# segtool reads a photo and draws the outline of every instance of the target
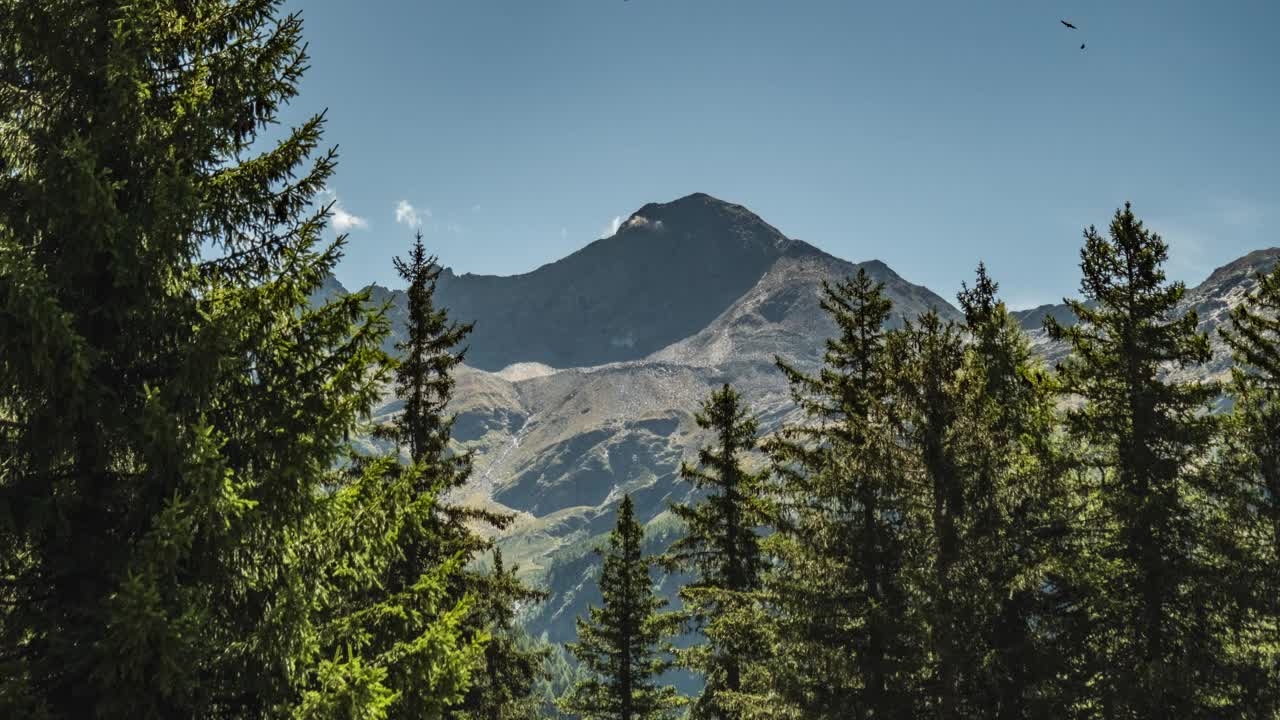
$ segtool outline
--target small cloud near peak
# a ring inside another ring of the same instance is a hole
[[[397,223],[411,227],[421,227],[424,218],[431,218],[431,209],[425,209],[420,211],[407,201],[408,200],[400,200],[395,209],[395,219]]]

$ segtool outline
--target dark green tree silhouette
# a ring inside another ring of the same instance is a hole
[[[447,410],[455,385],[454,373],[465,359],[465,347],[460,347],[474,326],[451,321],[446,308],[435,305],[435,289],[442,270],[434,256],[428,256],[419,231],[406,258],[394,258],[394,268],[407,285],[405,338],[396,345],[400,355],[395,370],[397,395],[405,406],[391,424],[378,428],[374,435],[391,441],[408,455],[419,476],[419,491],[444,495],[430,518],[419,524],[407,526],[398,543],[404,554],[398,578],[409,583],[425,568],[456,561],[468,567],[491,549],[491,542],[479,535],[474,526],[483,523],[500,530],[509,524],[513,516],[453,502],[446,495],[463,487],[472,474],[471,454],[454,451],[450,444],[454,419]],[[543,593],[527,587],[502,566],[501,555],[495,550],[492,572],[470,567],[455,575],[446,590],[450,603],[470,603],[473,611],[462,623],[463,636],[474,641],[487,639],[482,666],[476,670],[470,690],[450,715],[467,719],[528,717],[534,708],[535,681],[546,653],[518,640],[513,623],[517,605],[543,600]]]
[[[489,637],[485,647],[483,665],[472,678],[472,684],[461,706],[460,716],[469,720],[535,720],[541,717],[542,698],[539,693],[539,683],[547,677],[546,665],[550,654],[550,647],[535,643],[520,627],[517,617],[520,604],[543,601],[545,594],[528,588],[516,575],[518,568],[506,568],[500,550],[494,548],[492,569],[482,577],[482,591],[488,595],[478,603],[479,620]]]
[[[463,611],[442,598],[452,566],[435,566],[397,593],[378,585],[400,552],[388,539],[432,508],[434,499],[376,462],[357,473],[336,469],[348,434],[368,414],[380,392],[385,318],[365,311],[360,293],[312,309],[308,300],[333,268],[344,241],[322,242],[329,207],[314,202],[335,168],[333,151],[318,154],[323,117],[309,117],[274,142],[267,139],[307,66],[299,17],[282,15],[277,0],[48,2],[17,0],[0,5],[0,385],[0,714],[7,717],[84,718],[435,716],[463,693],[479,648],[460,639],[456,625]]]
[[[926,513],[924,555],[918,560],[918,585],[929,638],[929,676],[922,688],[930,716],[945,718],[1036,717],[1062,706],[1063,696],[1057,686],[1067,675],[1048,639],[1063,637],[1069,621],[1064,615],[1061,573],[1055,568],[1070,552],[1067,519],[1070,515],[1060,450],[1054,442],[1053,392],[1033,362],[1027,340],[998,299],[996,285],[980,265],[975,286],[963,290],[958,299],[965,315],[963,326],[943,321],[935,311],[927,312],[892,336],[890,352],[896,386],[895,399],[903,415],[904,443],[914,490]]]
[[[768,651],[751,612],[765,563],[760,546],[759,528],[768,523],[760,471],[752,472],[743,465],[757,448],[758,424],[739,394],[727,383],[708,398],[695,418],[698,426],[713,433],[712,445],[699,449],[697,467],[682,463],[680,476],[704,494],[694,505],[674,504],[671,511],[684,522],[688,533],[673,544],[662,561],[669,569],[689,572],[693,579],[679,590],[682,601],[704,636],[703,641],[680,651],[680,663],[705,677],[703,693],[692,703],[692,718],[722,718],[735,717],[720,694],[742,693],[744,665],[764,659]]]
[[[1218,391],[1212,384],[1175,381],[1167,371],[1199,365],[1209,358],[1208,338],[1198,332],[1195,312],[1179,312],[1184,285],[1167,282],[1162,268],[1168,249],[1159,236],[1147,230],[1127,205],[1113,216],[1108,239],[1089,227],[1081,254],[1083,301],[1068,302],[1080,323],[1068,328],[1050,318],[1045,324],[1052,338],[1069,343],[1072,353],[1058,368],[1064,394],[1080,403],[1067,413],[1067,429],[1087,444],[1084,465],[1096,469],[1082,492],[1087,561],[1079,565],[1091,632],[1078,651],[1091,676],[1084,715],[1111,717],[1221,717],[1231,692],[1223,673],[1224,645],[1231,613],[1215,568],[1222,563],[1215,531],[1225,498],[1204,468],[1214,439],[1215,419],[1206,412]]]
[[[839,335],[827,341],[824,366],[813,376],[778,361],[807,420],[785,431],[768,446],[778,475],[776,531],[764,544],[774,561],[763,582],[770,613],[760,620],[772,634],[777,658],[755,665],[752,681],[761,687],[736,705],[746,716],[824,718],[912,717],[916,711],[926,659],[924,629],[909,570],[919,552],[921,513],[911,497],[902,446],[900,414],[891,399],[894,390],[883,329],[892,305],[864,269],[856,276],[836,285],[824,284],[821,305],[836,323]]]
[[[961,333],[954,324],[945,322],[932,310],[920,317],[917,324],[907,323],[891,346],[893,373],[905,420],[905,440],[912,459],[911,470],[920,477],[916,492],[922,496],[928,515],[928,562],[929,570],[927,621],[930,626],[931,676],[939,719],[964,717],[965,675],[975,669],[969,652],[974,646],[974,633],[981,621],[973,616],[967,601],[972,595],[963,595],[956,583],[961,583],[970,550],[969,513],[973,497],[970,478],[960,456],[961,413],[964,400],[960,374],[965,357]]]
[[[642,556],[643,528],[635,519],[632,500],[626,495],[619,507],[617,525],[610,535],[608,549],[600,552],[604,559],[600,583],[603,606],[591,608],[589,620],[578,618],[577,641],[567,646],[580,665],[582,676],[561,700],[561,710],[587,720],[642,720],[673,717],[683,702],[672,687],[661,685],[660,676],[672,666],[669,637],[678,628],[679,620],[675,614],[661,611],[666,602],[655,593],[650,575],[652,561]]]
[[[1226,486],[1235,490],[1237,499],[1230,516],[1240,560],[1233,568],[1234,591],[1246,609],[1236,626],[1240,637],[1233,653],[1245,706],[1253,708],[1258,717],[1268,717],[1280,712],[1280,585],[1280,313],[1280,266],[1258,277],[1258,290],[1232,312],[1232,325],[1221,332],[1236,361],[1229,387],[1234,409],[1226,421],[1225,441],[1219,471]]]
[[[980,263],[973,288],[966,286],[958,296],[968,340],[960,380],[960,419],[953,436],[958,464],[964,475],[964,547],[959,575],[948,587],[938,588],[960,612],[962,633],[959,705],[961,716],[1008,718],[1047,717],[1071,705],[1084,687],[1065,659],[1085,626],[1065,569],[1076,559],[1079,537],[1071,523],[1079,513],[1069,471],[1074,451],[1069,439],[1057,432],[1058,418],[1054,385],[1032,353],[1029,340],[997,295],[998,287]]]

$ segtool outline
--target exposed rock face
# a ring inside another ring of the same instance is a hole
[[[447,269],[439,279],[436,298],[457,318],[476,322],[468,363],[493,372],[518,362],[538,362],[554,367],[581,367],[642,358],[674,342],[697,333],[752,286],[782,257],[822,254],[816,248],[788,238],[747,209],[700,193],[667,203],[646,205],[630,216],[613,236],[596,241],[571,255],[524,274],[511,276],[457,275]],[[403,294],[391,295],[398,308],[404,304]]]

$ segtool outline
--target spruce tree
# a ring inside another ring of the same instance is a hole
[[[911,471],[919,477],[917,493],[925,500],[928,512],[928,569],[927,616],[930,627],[932,705],[937,718],[951,719],[965,716],[963,701],[969,695],[965,676],[975,669],[970,651],[979,645],[975,637],[982,624],[968,606],[974,588],[970,585],[961,591],[966,561],[972,562],[968,522],[971,503],[976,502],[958,450],[962,399],[960,373],[964,358],[962,338],[954,324],[945,322],[933,310],[921,316],[915,326],[908,322],[899,335],[891,359],[905,420],[905,443],[912,458]]]
[[[1234,590],[1246,612],[1239,625],[1234,656],[1246,702],[1261,718],[1280,714],[1280,266],[1258,276],[1258,288],[1245,302],[1233,309],[1231,328],[1222,330],[1222,336],[1232,350],[1235,361],[1230,386],[1233,410],[1226,423],[1225,442],[1219,469],[1224,482],[1236,491],[1237,501],[1231,514],[1239,560],[1232,572]]]
[[[757,449],[758,424],[739,394],[727,383],[708,398],[695,418],[697,426],[714,433],[714,445],[699,450],[697,467],[682,463],[679,475],[704,495],[693,505],[676,504],[671,509],[687,528],[687,534],[674,542],[662,562],[670,569],[691,573],[693,580],[682,587],[679,594],[706,639],[680,652],[681,664],[705,677],[703,693],[692,703],[691,718],[736,718],[722,694],[734,695],[743,692],[743,667],[768,655],[751,613],[764,565],[758,531],[767,521],[761,474],[745,469],[746,456]]]
[[[666,602],[655,593],[650,575],[652,560],[642,556],[643,529],[636,519],[630,496],[625,496],[619,506],[617,525],[610,535],[607,550],[597,551],[604,558],[599,587],[604,601],[601,607],[589,609],[589,619],[577,619],[577,641],[567,646],[580,665],[581,677],[560,702],[561,710],[587,720],[645,720],[674,717],[682,702],[672,687],[662,685],[660,676],[671,667],[669,638],[679,625],[676,615],[661,611]]]
[[[428,255],[419,230],[406,258],[394,257],[393,264],[399,276],[407,283],[405,339],[396,346],[401,355],[396,366],[396,395],[404,404],[388,435],[404,447],[413,463],[429,462],[436,467],[449,488],[464,482],[470,471],[470,455],[449,453],[452,420],[445,412],[456,382],[452,374],[464,361],[466,348],[458,349],[473,329],[473,325],[450,321],[447,309],[436,307],[434,296],[441,269],[436,257]]]
[[[768,445],[778,476],[776,530],[764,543],[774,562],[764,578],[764,596],[771,607],[768,626],[776,644],[777,659],[756,666],[763,687],[738,705],[750,716],[821,718],[906,718],[918,712],[926,649],[919,603],[913,599],[912,569],[919,555],[920,513],[907,485],[898,411],[891,399],[894,386],[888,361],[884,328],[892,305],[864,269],[838,285],[823,284],[822,307],[836,323],[839,335],[827,341],[824,365],[817,375],[808,375],[779,360],[779,366],[791,382],[793,397],[808,419]]]
[[[402,411],[391,424],[374,433],[403,449],[420,474],[419,491],[437,493],[443,498],[423,524],[409,527],[399,543],[405,554],[398,577],[411,583],[423,569],[451,562],[472,566],[492,544],[476,532],[474,525],[482,522],[498,530],[508,526],[512,516],[454,503],[446,495],[463,487],[471,475],[471,455],[451,448],[452,417],[447,410],[455,384],[454,373],[465,359],[465,347],[460,347],[474,326],[449,320],[448,310],[435,304],[435,289],[442,269],[434,256],[428,256],[419,231],[406,258],[394,258],[395,270],[407,284],[405,339],[396,345],[400,355],[396,365],[396,395],[405,403]],[[450,715],[462,718],[523,718],[531,711],[537,673],[546,653],[515,641],[513,618],[518,605],[543,599],[543,594],[526,586],[502,566],[500,552],[490,573],[471,566],[453,576],[446,593],[452,603],[473,602],[473,612],[462,623],[464,637],[473,640],[487,638],[482,667],[474,674],[472,687]]]
[[[1062,707],[1061,679],[1067,676],[1049,639],[1068,637],[1069,620],[1062,608],[1069,600],[1059,566],[1071,552],[1066,518],[1071,514],[1059,447],[1053,436],[1055,416],[1051,389],[1033,360],[1027,339],[997,297],[997,287],[980,264],[974,288],[965,287],[958,297],[965,323],[958,327],[929,312],[904,328],[894,357],[897,397],[905,416],[905,446],[928,512],[927,545],[922,587],[931,648],[931,676],[925,687],[930,716],[956,718],[1017,718],[1045,716]]]
[[[969,477],[967,577],[950,591],[967,606],[977,627],[973,637],[969,715],[1002,718],[1030,718],[1062,713],[1084,689],[1066,650],[1079,639],[1084,624],[1068,574],[1079,553],[1079,537],[1071,521],[1080,513],[1069,470],[1075,449],[1059,431],[1054,384],[1033,354],[1029,340],[997,295],[998,287],[980,263],[973,288],[965,287],[958,297],[969,339],[962,377],[962,420],[959,432],[961,463]]]
[[[542,699],[537,693],[538,685],[546,676],[545,666],[550,652],[549,646],[535,644],[517,623],[517,612],[521,603],[541,601],[546,594],[527,588],[516,576],[518,568],[506,568],[500,550],[493,549],[493,567],[484,577],[483,591],[489,594],[478,603],[479,620],[489,636],[484,652],[484,663],[472,679],[471,687],[463,701],[459,716],[471,720],[535,720],[540,717]]]
[[[302,717],[435,715],[461,695],[478,648],[458,637],[459,612],[440,595],[451,567],[435,567],[402,593],[387,594],[378,582],[399,551],[388,540],[433,498],[383,478],[384,463],[356,476],[336,469],[345,437],[372,408],[385,377],[378,348],[387,323],[363,309],[359,293],[313,309],[307,301],[339,258],[343,241],[321,242],[329,209],[312,204],[335,168],[333,151],[318,154],[323,118],[314,115],[272,143],[264,137],[295,92],[306,62],[298,16],[281,16],[278,0],[158,2],[59,2],[9,0],[0,4],[0,380],[0,683],[0,716],[41,718]]]
[[[1211,384],[1176,382],[1165,377],[1170,368],[1194,367],[1209,358],[1208,340],[1197,331],[1197,315],[1179,309],[1185,286],[1167,282],[1162,268],[1168,248],[1160,237],[1146,229],[1127,203],[1114,217],[1106,239],[1092,227],[1086,230],[1081,264],[1083,300],[1068,301],[1080,323],[1067,328],[1051,318],[1045,324],[1052,338],[1069,343],[1072,353],[1057,369],[1064,394],[1080,403],[1067,413],[1067,429],[1088,445],[1084,464],[1094,469],[1082,509],[1088,561],[1078,579],[1091,628],[1080,657],[1089,674],[1090,697],[1082,711],[1090,716],[1149,718],[1178,717],[1222,717],[1232,700],[1223,664],[1228,605],[1216,576],[1222,560],[1214,533],[1224,498],[1204,471],[1216,427],[1207,409],[1218,390]]]

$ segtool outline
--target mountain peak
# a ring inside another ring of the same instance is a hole
[[[742,205],[728,202],[702,192],[696,192],[665,203],[648,203],[635,212],[631,217],[641,216],[653,219],[660,219],[664,216],[690,216],[700,214],[708,214],[714,216],[750,219],[763,224],[763,220]]]
[[[745,252],[749,254],[761,253],[774,257],[788,252],[797,243],[744,206],[728,202],[702,192],[696,192],[665,203],[648,203],[633,213],[620,226],[616,236],[626,236],[634,232],[657,233],[664,236],[665,242],[686,252],[700,248],[704,250],[711,249],[723,253]],[[721,255],[721,261],[734,262],[735,254]],[[596,243],[612,243],[610,237]]]
[[[1241,276],[1252,280],[1253,276],[1259,273],[1268,273],[1280,259],[1280,248],[1274,247],[1251,252],[1233,261],[1215,269],[1210,275],[1197,289],[1208,289],[1225,283],[1236,282]]]

